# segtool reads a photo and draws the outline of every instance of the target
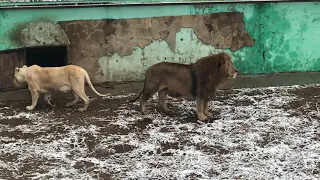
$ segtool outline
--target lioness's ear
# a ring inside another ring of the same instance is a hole
[[[26,68],[28,66],[24,65],[23,64],[22,68]]]
[[[19,72],[19,68],[17,66],[15,69],[15,72]]]

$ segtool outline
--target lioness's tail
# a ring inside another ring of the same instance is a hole
[[[144,86],[143,88],[138,95],[132,99],[129,99],[128,102],[133,102],[140,98],[143,93],[143,92],[145,88],[146,83],[146,79],[145,77]]]
[[[86,71],[85,73],[85,79],[89,86],[93,91],[94,93],[100,96],[104,96],[102,97],[107,96],[111,95],[109,94],[111,93],[105,94],[101,94],[98,92],[96,90],[93,86],[89,77],[88,73]]]

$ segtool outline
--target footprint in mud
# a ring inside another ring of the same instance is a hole
[[[139,129],[141,131],[145,129],[146,129],[146,128],[148,125],[153,123],[153,120],[149,118],[143,118],[143,119],[136,122],[133,126],[134,127],[137,129]]]

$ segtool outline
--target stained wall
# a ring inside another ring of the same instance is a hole
[[[120,6],[81,8],[68,8],[17,10],[0,10],[0,50],[16,49],[31,46],[69,45],[70,63],[79,65],[87,69],[94,81],[129,81],[142,80],[146,68],[155,63],[163,61],[186,63],[194,62],[198,58],[213,53],[224,51],[231,53],[235,64],[242,74],[259,74],[283,72],[297,72],[320,71],[320,53],[318,49],[320,38],[319,28],[320,24],[319,4],[315,2],[283,2],[281,3],[225,3],[201,5],[172,5],[150,6]]]

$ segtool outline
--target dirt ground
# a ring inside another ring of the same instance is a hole
[[[27,91],[3,92],[0,96],[3,100],[0,105],[0,179],[48,179],[52,178],[65,179],[276,179],[320,179],[320,102],[320,84],[265,87],[250,87],[250,83],[246,84],[247,88],[232,84],[217,92],[217,98],[209,104],[214,113],[214,117],[210,121],[198,124],[195,112],[195,102],[180,99],[168,98],[168,106],[174,110],[174,114],[165,114],[157,105],[157,95],[149,101],[148,107],[152,113],[143,116],[139,111],[138,103],[127,103],[128,99],[133,97],[133,92],[139,92],[142,83],[119,84],[112,88],[108,86],[97,88],[99,92],[111,92],[113,96],[105,98],[96,97],[89,93],[91,97],[89,107],[86,112],[78,112],[76,109],[82,106],[81,102],[67,109],[65,105],[71,96],[65,95],[56,96],[57,107],[53,108],[40,101],[34,111],[30,112],[24,108],[30,103]]]

